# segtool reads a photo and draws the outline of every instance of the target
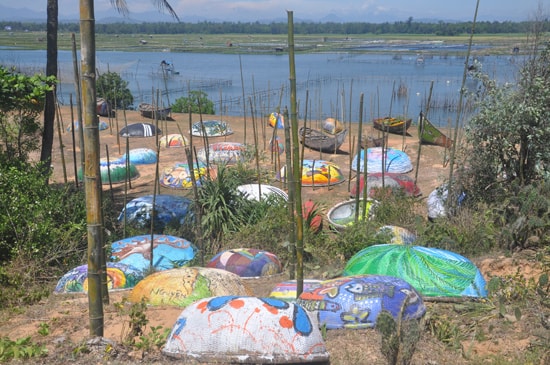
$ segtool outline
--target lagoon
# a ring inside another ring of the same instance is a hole
[[[447,125],[451,119],[454,125],[457,111],[453,108],[458,100],[466,61],[464,57],[447,55],[443,50],[402,52],[393,48],[380,53],[333,52],[329,53],[297,54],[295,58],[296,70],[297,98],[299,105],[299,117],[304,118],[307,98],[307,119],[321,119],[333,117],[354,122],[359,120],[359,95],[364,94],[363,121],[379,116],[404,115],[416,119],[420,111],[425,111],[430,89],[433,82],[429,118],[437,125]],[[126,80],[134,98],[134,107],[141,102],[150,102],[159,95],[164,105],[172,104],[179,97],[186,96],[189,90],[203,90],[214,103],[217,115],[252,115],[251,104],[256,115],[268,114],[280,105],[281,109],[289,106],[289,59],[287,53],[253,54],[235,54],[98,51],[96,65],[99,73],[110,71],[117,72]],[[524,60],[522,56],[506,55],[476,56],[484,71],[500,83],[515,83],[518,71]],[[47,53],[43,50],[19,50],[0,48],[0,63],[5,66],[14,66],[25,72],[44,72]],[[58,98],[61,104],[69,105],[69,94],[74,94],[73,62],[71,51],[59,51],[59,75]],[[173,65],[173,71],[168,71],[160,65],[163,60]],[[468,90],[475,92],[477,86],[471,79],[466,84]]]

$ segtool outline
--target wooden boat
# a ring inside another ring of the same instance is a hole
[[[400,118],[390,117],[386,117],[382,118],[378,118],[373,120],[374,128],[382,131],[397,134],[401,134],[406,133],[412,122],[412,119],[410,118],[406,120]]]
[[[421,143],[435,145],[447,148],[451,148],[453,141],[443,133],[421,114],[419,119],[418,128],[418,132],[419,138]]]
[[[321,131],[316,130],[306,127],[301,127],[299,130],[299,135],[303,144],[308,147],[323,152],[331,153],[335,153],[344,142],[347,135],[348,131],[349,130],[345,129],[337,134],[333,135],[325,133]]]
[[[159,119],[163,120],[169,118],[171,111],[171,107],[160,108],[156,107],[151,104],[147,103],[141,103],[138,105],[138,109],[143,117],[154,119]]]

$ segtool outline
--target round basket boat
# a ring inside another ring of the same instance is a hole
[[[257,201],[269,199],[271,197],[278,197],[284,200],[284,201],[288,201],[288,194],[282,190],[274,186],[263,184],[245,184],[237,187],[237,190],[244,194],[245,197],[249,200],[253,200]]]
[[[104,159],[100,159],[100,168],[101,180],[102,184],[117,183],[123,182],[127,179],[132,180],[139,177],[139,172],[136,166],[133,163],[127,164],[118,160],[109,162]],[[78,172],[78,177],[79,181],[83,181],[83,171],[81,167]]]
[[[325,281],[309,290],[303,292],[296,302],[309,312],[316,315],[320,325],[330,329],[362,329],[375,327],[379,316],[383,311],[391,315],[396,321],[403,320],[417,320],[423,317],[426,311],[426,307],[420,295],[411,284],[402,279],[396,277],[380,275],[358,275],[354,276],[342,277]]]
[[[168,270],[186,265],[195,257],[196,249],[192,243],[183,238],[167,235],[153,235],[153,242],[151,242],[151,234],[135,236],[116,241],[111,244],[112,258],[117,262],[129,265],[145,272],[152,267],[156,271]],[[153,253],[153,260],[151,263],[151,248]]]
[[[342,172],[339,166],[329,161],[321,160],[303,160],[301,176],[301,185],[314,187],[317,186],[329,186],[339,184],[345,181],[345,177]],[[281,169],[277,175],[277,179],[281,181],[286,181],[286,165],[281,168]]]
[[[162,135],[162,131],[154,125],[150,123],[134,123],[122,128],[118,134],[122,137],[126,137],[130,138],[133,137],[141,138],[148,137],[152,137],[156,135]]]
[[[149,148],[139,148],[135,149],[131,149],[129,152],[129,159],[130,163],[137,165],[144,164],[153,164],[157,162],[157,153],[153,150]],[[125,163],[127,159],[127,154],[124,154],[118,161]]]
[[[203,121],[195,122],[192,126],[190,133],[194,136],[205,137],[203,136],[212,137],[216,137],[225,136],[233,134],[233,130],[231,128],[228,123],[220,120],[207,120]]]
[[[208,262],[207,267],[226,270],[242,277],[252,278],[270,276],[282,273],[282,265],[277,256],[267,251],[257,249],[245,248],[238,248],[221,252],[216,255]]]
[[[183,267],[173,269],[155,272],[141,280],[133,289],[128,297],[129,302],[138,303],[144,300],[147,304],[154,305],[167,305],[185,307],[196,301],[206,297],[227,295],[231,296],[250,295],[250,289],[239,276],[227,271],[213,268],[195,267]]]
[[[137,268],[127,264],[115,262],[107,262],[107,278],[108,290],[120,290],[132,288],[140,281],[144,278],[143,272]],[[61,277],[54,290],[54,293],[58,294],[73,293],[88,293],[88,265],[85,264],[74,268]]]
[[[410,158],[405,152],[392,148],[383,149],[382,147],[375,147],[371,148],[368,148],[366,154],[366,163],[367,173],[378,173],[383,171],[393,173],[406,173],[412,171],[413,167]],[[361,148],[361,151],[353,158],[351,168],[354,171],[363,172],[365,167],[365,150]],[[359,169],[358,166],[358,156],[359,158]]]
[[[189,164],[181,162],[177,162],[172,166],[164,168],[159,178],[160,185],[167,188],[176,189],[191,189],[193,186],[193,181],[189,167]],[[215,167],[211,165],[209,169],[205,164],[199,162],[198,164],[194,164],[193,173],[195,182],[199,187],[206,178],[215,179],[217,175],[217,171]]]
[[[201,363],[262,364],[300,364],[304,363],[329,364],[329,354],[325,346],[316,318],[298,305],[277,299],[245,296],[219,296],[200,300],[186,307],[177,319],[162,351],[167,356],[183,359],[184,364],[188,358]]]
[[[341,202],[332,207],[327,214],[328,221],[332,227],[338,230],[342,230],[354,224],[356,207],[356,199]],[[368,220],[373,217],[377,201],[371,199],[367,199],[366,204],[366,213],[363,214],[364,199],[359,199],[359,220],[362,220],[365,214]]]
[[[189,145],[189,143],[186,137],[180,134],[170,134],[166,136],[163,136],[159,141],[160,148],[161,147],[168,148],[179,147],[183,147]]]
[[[208,148],[200,148],[197,152],[197,157],[199,161],[205,164],[207,163],[214,164],[223,164],[227,165],[245,161],[245,156],[246,146],[243,144],[235,142],[218,142],[216,143],[210,144]]]

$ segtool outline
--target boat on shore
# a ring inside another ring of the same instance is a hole
[[[412,118],[406,119],[399,118],[393,117],[384,117],[382,118],[378,118],[373,120],[373,125],[375,129],[386,132],[391,133],[398,134],[402,134],[406,133],[412,122]]]
[[[443,133],[436,127],[427,119],[426,119],[421,112],[419,119],[418,128],[418,132],[419,138],[421,143],[426,144],[430,144],[448,148],[452,147],[453,140],[448,137]]]
[[[328,153],[336,153],[341,145],[343,144],[348,132],[347,128],[338,133],[333,135],[307,127],[301,127],[299,130],[299,134],[301,141],[306,147]]]
[[[141,115],[146,118],[164,120],[169,118],[171,113],[171,107],[160,108],[148,103],[141,103],[138,105],[138,109]]]

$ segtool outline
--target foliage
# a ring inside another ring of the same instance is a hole
[[[195,23],[185,22],[144,22],[136,23],[128,22],[106,23],[97,23],[95,26],[97,35],[106,34],[197,34],[203,35],[210,34],[263,34],[270,35],[281,34],[286,35],[288,31],[286,22],[232,22],[228,21],[220,22],[203,21]],[[416,21],[411,18],[404,21],[378,23],[362,22],[294,22],[295,34],[305,35],[326,34],[405,34],[450,35],[467,34],[471,29],[471,22],[446,22],[442,21],[434,22]],[[528,21],[515,22],[509,21],[476,21],[476,34],[505,34],[524,33],[528,32],[532,23]],[[20,22],[6,21],[0,23],[0,29],[9,25],[14,32],[31,31],[43,31],[45,24],[37,22]],[[59,31],[64,33],[79,32],[79,22],[64,22],[59,24]],[[543,30],[547,32],[550,28],[549,21],[542,22]]]
[[[97,96],[103,98],[108,101],[108,103],[116,109],[125,109],[134,103],[134,99],[128,87],[128,82],[122,79],[122,78],[118,73],[109,71],[99,75],[96,82]]]
[[[81,255],[81,251],[86,245],[86,223],[84,197],[82,192],[72,191],[70,187],[59,187],[47,185],[47,178],[42,175],[38,166],[29,164],[18,167],[6,165],[0,165],[0,207],[0,262],[4,262],[19,256],[31,259],[39,259],[44,266],[56,266],[63,263],[74,261],[77,256]]]
[[[143,351],[159,350],[165,343],[171,329],[167,328],[163,329],[163,326],[153,326],[148,329],[150,330],[147,334],[146,330],[149,320],[146,315],[147,305],[146,300],[142,300],[138,303],[132,303],[128,309],[123,302],[115,303],[119,316],[128,317],[129,327],[127,332],[123,340],[125,344],[133,346]]]
[[[348,227],[344,230],[336,235],[330,245],[330,248],[334,256],[339,256],[346,260],[350,259],[355,254],[362,249],[380,243],[379,239],[377,237],[377,224],[371,221],[366,221],[355,224]]]
[[[397,225],[405,228],[414,226],[415,224],[420,201],[413,197],[406,195],[402,189],[392,189],[388,188],[384,189],[375,189],[373,197],[375,201],[379,202],[374,209],[373,221],[383,225]]]
[[[418,342],[420,338],[422,326],[421,321],[414,319],[407,320],[402,317],[405,309],[408,304],[408,300],[404,300],[398,318],[394,318],[392,314],[387,311],[382,311],[377,318],[376,325],[376,329],[381,335],[381,351],[390,365],[402,364],[403,365],[410,364]]]
[[[271,197],[261,202],[256,202],[256,216],[258,219],[243,226],[239,230],[226,239],[223,245],[228,248],[241,247],[256,248],[275,253],[282,262],[287,262],[290,257],[290,251],[283,247],[283,243],[288,239],[288,235],[290,224],[288,217],[288,211],[286,203],[282,198],[275,197]]]
[[[498,247],[499,228],[494,221],[496,218],[491,209],[481,204],[476,207],[462,207],[456,213],[447,218],[438,219],[427,225],[421,222],[417,224],[417,244],[420,245],[436,247],[452,251],[467,256],[485,254]]]
[[[86,249],[86,219],[84,193],[80,191],[74,191],[71,187],[50,185],[46,183],[47,179],[36,165],[22,164],[15,166],[0,164],[0,261],[2,269],[0,271],[0,307],[9,307],[36,302],[50,293],[48,289],[43,283],[44,278],[58,275],[69,267],[82,262]]]
[[[224,165],[219,166],[217,175],[215,179],[209,179],[203,182],[198,192],[198,201],[196,202],[193,210],[197,212],[199,208],[201,213],[195,215],[201,217],[201,222],[202,239],[211,243],[207,249],[208,253],[216,253],[223,238],[232,233],[239,231],[242,226],[249,222],[250,215],[253,210],[253,202],[248,200],[235,188],[242,183],[239,180],[232,178],[231,172]]]
[[[47,354],[47,348],[43,345],[36,344],[32,342],[30,336],[13,341],[7,337],[0,337],[0,362],[5,362],[13,360],[21,360],[44,356]]]
[[[208,99],[208,94],[202,91],[193,90],[189,92],[189,95],[185,97],[181,97],[175,100],[175,102],[172,106],[172,111],[178,113],[190,113],[188,112],[199,114],[215,114],[214,102]]]
[[[0,66],[0,155],[0,159],[26,161],[29,153],[39,149],[41,126],[37,119],[42,111],[44,106],[46,92],[53,90],[53,86],[56,82],[55,77],[45,77],[41,75],[28,76]]]
[[[515,194],[518,188],[537,182],[544,177],[550,164],[550,151],[546,143],[550,138],[550,126],[547,121],[550,117],[550,110],[548,106],[550,102],[550,44],[542,52],[533,56],[521,69],[519,82],[515,88],[508,85],[500,86],[483,73],[481,66],[477,64],[472,76],[482,84],[477,96],[480,100],[478,114],[473,117],[466,128],[466,136],[471,148],[467,162],[468,168],[465,172],[465,184],[470,197],[474,199],[489,202],[498,202],[503,196]]]
[[[544,179],[540,184],[521,187],[514,189],[517,193],[513,195],[508,195],[503,197],[500,202],[496,203],[494,209],[495,222],[501,229],[499,237],[499,242],[502,248],[512,250],[517,248],[540,247],[548,246],[550,243],[550,181]]]

